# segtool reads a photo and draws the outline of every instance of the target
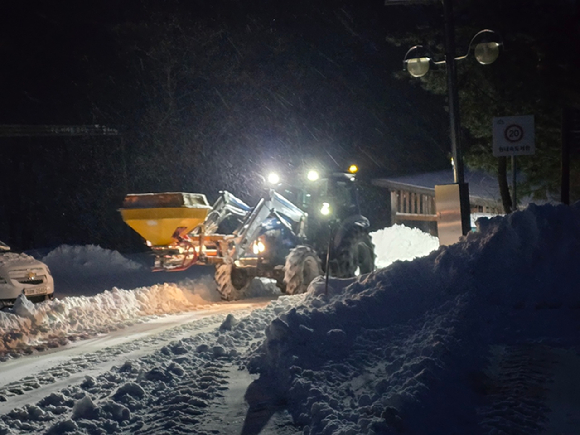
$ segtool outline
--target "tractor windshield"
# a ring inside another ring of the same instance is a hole
[[[321,179],[309,185],[308,190],[304,196],[304,206],[310,215],[319,215],[325,203],[333,217],[343,219],[350,215],[358,213],[356,189],[355,185],[350,179],[341,177]]]

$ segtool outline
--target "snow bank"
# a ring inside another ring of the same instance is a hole
[[[208,275],[197,279],[184,279],[174,284],[164,284],[130,290],[123,290],[115,287],[94,296],[70,296],[62,299],[35,305],[24,299],[18,300],[12,312],[0,312],[0,356],[55,346],[102,331],[118,328],[124,323],[136,321],[143,316],[176,312],[195,308],[201,305],[220,301],[213,277]],[[58,296],[63,277],[70,277],[78,286],[77,294],[84,290],[83,280],[90,282],[123,275],[123,273],[144,270],[142,265],[126,258],[118,252],[107,250],[95,245],[81,246],[62,245],[48,253],[42,260],[58,278],[55,291]],[[378,267],[384,267],[396,260],[408,260],[425,255],[437,247],[437,239],[416,229],[397,225],[371,234],[376,248]],[[248,298],[280,296],[280,291],[272,280],[260,278],[253,281],[248,291]]]
[[[72,297],[35,304],[23,297],[18,298],[11,312],[0,312],[0,357],[24,351],[29,353],[33,349],[43,349],[65,344],[69,341],[87,337],[100,333],[110,331],[131,323],[142,321],[143,316],[168,314],[205,307],[209,302],[203,297],[207,293],[207,286],[202,282],[191,281],[188,288],[171,284],[159,285],[131,290],[113,289],[92,297]]]
[[[371,233],[372,241],[375,246],[376,260],[376,264],[377,268],[383,268],[388,266],[395,261],[407,261],[427,255],[431,252],[439,247],[439,239],[416,228],[412,228],[397,224],[390,227]]]
[[[61,273],[84,276],[100,275],[114,273],[139,270],[143,268],[141,264],[131,261],[118,252],[104,249],[96,245],[77,246],[61,245],[47,254],[41,260],[53,270],[57,270]]]
[[[398,262],[358,280],[332,280],[327,290],[323,279],[313,283],[303,304],[282,314],[268,326],[264,343],[248,359],[249,368],[269,378],[284,392],[295,420],[305,426],[304,434],[331,434],[426,433],[425,428],[438,428],[433,433],[477,433],[483,427],[490,433],[501,428],[510,405],[503,402],[492,410],[476,403],[474,388],[486,388],[483,370],[487,362],[489,345],[495,344],[537,342],[551,344],[573,343],[579,330],[580,295],[578,291],[580,251],[580,206],[532,206],[508,216],[479,220],[480,232],[470,234],[457,244],[440,248],[429,255],[411,262]],[[512,424],[514,428],[535,426],[538,413],[530,413],[527,419]]]

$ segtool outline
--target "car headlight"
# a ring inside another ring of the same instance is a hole
[[[324,204],[323,202],[321,209],[320,208],[320,213],[325,216],[327,216],[331,213],[330,204],[325,202]]]

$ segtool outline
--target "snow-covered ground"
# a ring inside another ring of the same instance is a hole
[[[21,297],[10,312],[0,312],[0,361],[17,355],[59,346],[65,343],[123,327],[153,316],[176,313],[184,311],[207,308],[211,304],[221,301],[212,276],[207,274],[197,279],[186,278],[175,283],[165,283],[132,289],[111,288],[93,296],[87,296],[87,283],[91,283],[91,290],[101,280],[122,282],[127,275],[140,277],[153,275],[140,263],[127,258],[116,252],[103,249],[97,246],[72,246],[62,245],[41,258],[49,267],[56,278],[56,300],[36,305]],[[398,225],[371,234],[376,247],[378,267],[385,267],[397,259],[408,260],[425,255],[438,247],[438,240],[416,229]],[[265,279],[253,281],[250,291],[251,298],[279,296],[280,292],[271,281]],[[66,298],[60,297],[64,285]]]
[[[304,295],[278,296],[266,280],[256,282],[256,306],[217,303],[210,280],[194,280],[127,290],[114,288],[93,296],[72,296],[34,306],[20,300],[13,312],[0,313],[0,355],[0,433],[95,434],[122,433],[148,434],[209,433],[220,434],[578,434],[580,426],[580,292],[580,206],[532,206],[511,215],[480,221],[480,229],[455,245],[439,248],[436,240],[424,233],[398,226],[372,234],[381,268],[359,279],[315,281]],[[74,262],[79,273],[98,280],[101,273],[137,266],[121,256],[93,247],[62,247],[43,258],[53,270]],[[19,373],[15,366],[31,366],[35,358],[41,365],[23,378],[1,379],[2,373]],[[75,350],[92,340],[101,340],[89,351]],[[103,269],[101,258],[114,259]],[[167,322],[165,329],[149,325]],[[264,305],[265,295],[273,299]]]

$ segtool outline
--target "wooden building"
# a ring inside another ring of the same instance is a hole
[[[448,184],[453,184],[453,174],[451,170],[433,173],[421,174],[413,176],[393,178],[377,178],[372,181],[373,185],[386,189],[390,198],[390,225],[399,224],[404,224],[408,226],[419,228],[433,235],[437,235],[437,213],[435,201],[435,185]],[[465,180],[469,185],[472,227],[476,218],[483,216],[490,216],[503,214],[503,210],[496,180],[489,175],[477,172],[465,172]]]

